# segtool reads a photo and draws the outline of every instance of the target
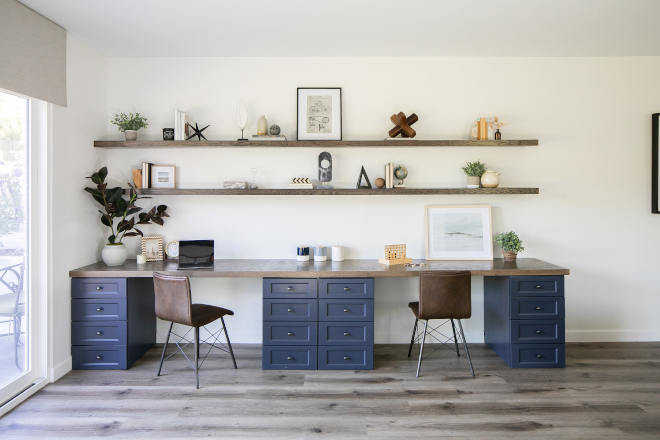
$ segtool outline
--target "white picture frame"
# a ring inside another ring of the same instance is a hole
[[[176,167],[168,165],[152,165],[151,170],[151,188],[175,188],[176,182]]]
[[[297,88],[297,140],[342,140],[342,123],[341,88]]]
[[[491,205],[426,205],[425,210],[425,255],[427,260],[493,260],[493,251],[491,209]]]

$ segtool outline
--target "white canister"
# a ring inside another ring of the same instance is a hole
[[[142,254],[138,254],[136,257],[136,260],[137,264],[146,264],[146,255]]]
[[[333,246],[332,249],[332,261],[344,261],[344,247],[342,246]]]
[[[326,261],[327,259],[326,251],[326,247],[324,246],[316,246],[314,249],[314,260],[317,261]]]
[[[482,175],[481,179],[481,183],[483,187],[488,188],[495,188],[499,186],[500,180],[500,174],[492,170],[488,170]]]

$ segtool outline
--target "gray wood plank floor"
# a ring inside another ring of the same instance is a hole
[[[362,438],[385,439],[443,438],[524,439],[547,438],[606,439],[637,438],[660,439],[660,343],[602,343],[566,344],[567,369],[509,369],[486,345],[472,344],[470,348],[477,377],[471,379],[466,361],[443,349],[423,362],[421,378],[415,378],[416,357],[407,358],[407,347],[400,345],[377,345],[375,351],[375,371],[261,371],[261,346],[253,345],[234,346],[239,370],[233,370],[228,354],[219,352],[208,359],[200,372],[201,389],[194,390],[194,373],[182,356],[175,356],[165,363],[162,377],[155,376],[159,359],[159,347],[154,348],[129,370],[89,371],[72,371],[57,382],[49,385],[0,420],[0,437],[4,440],[23,438],[89,438],[98,437],[142,439],[230,438],[306,439],[320,437],[344,439]]]

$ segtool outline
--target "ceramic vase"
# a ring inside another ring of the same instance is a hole
[[[268,124],[265,115],[261,115],[258,121],[257,131],[257,135],[267,135],[268,133]]]
[[[481,183],[483,187],[488,188],[495,188],[499,186],[500,180],[500,174],[488,169],[482,176],[481,179]]]
[[[122,265],[126,261],[127,257],[127,250],[124,244],[106,244],[102,251],[102,259],[107,266],[117,266]]]
[[[480,186],[480,177],[478,176],[467,176],[467,188],[479,188]]]
[[[125,138],[128,141],[132,141],[137,139],[137,130],[124,130]]]
[[[502,251],[504,259],[507,262],[516,262],[517,255],[515,252],[511,251],[503,251],[505,250]]]

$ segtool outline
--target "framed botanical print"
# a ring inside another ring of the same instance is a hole
[[[297,88],[297,140],[342,140],[341,88]]]
[[[438,206],[425,206],[425,247],[427,260],[493,260],[493,249],[491,219],[491,207],[487,205],[442,205]]]
[[[656,214],[660,214],[660,150],[659,152],[660,144],[660,113],[656,113],[652,115],[652,192],[651,190],[652,198],[652,213]]]

